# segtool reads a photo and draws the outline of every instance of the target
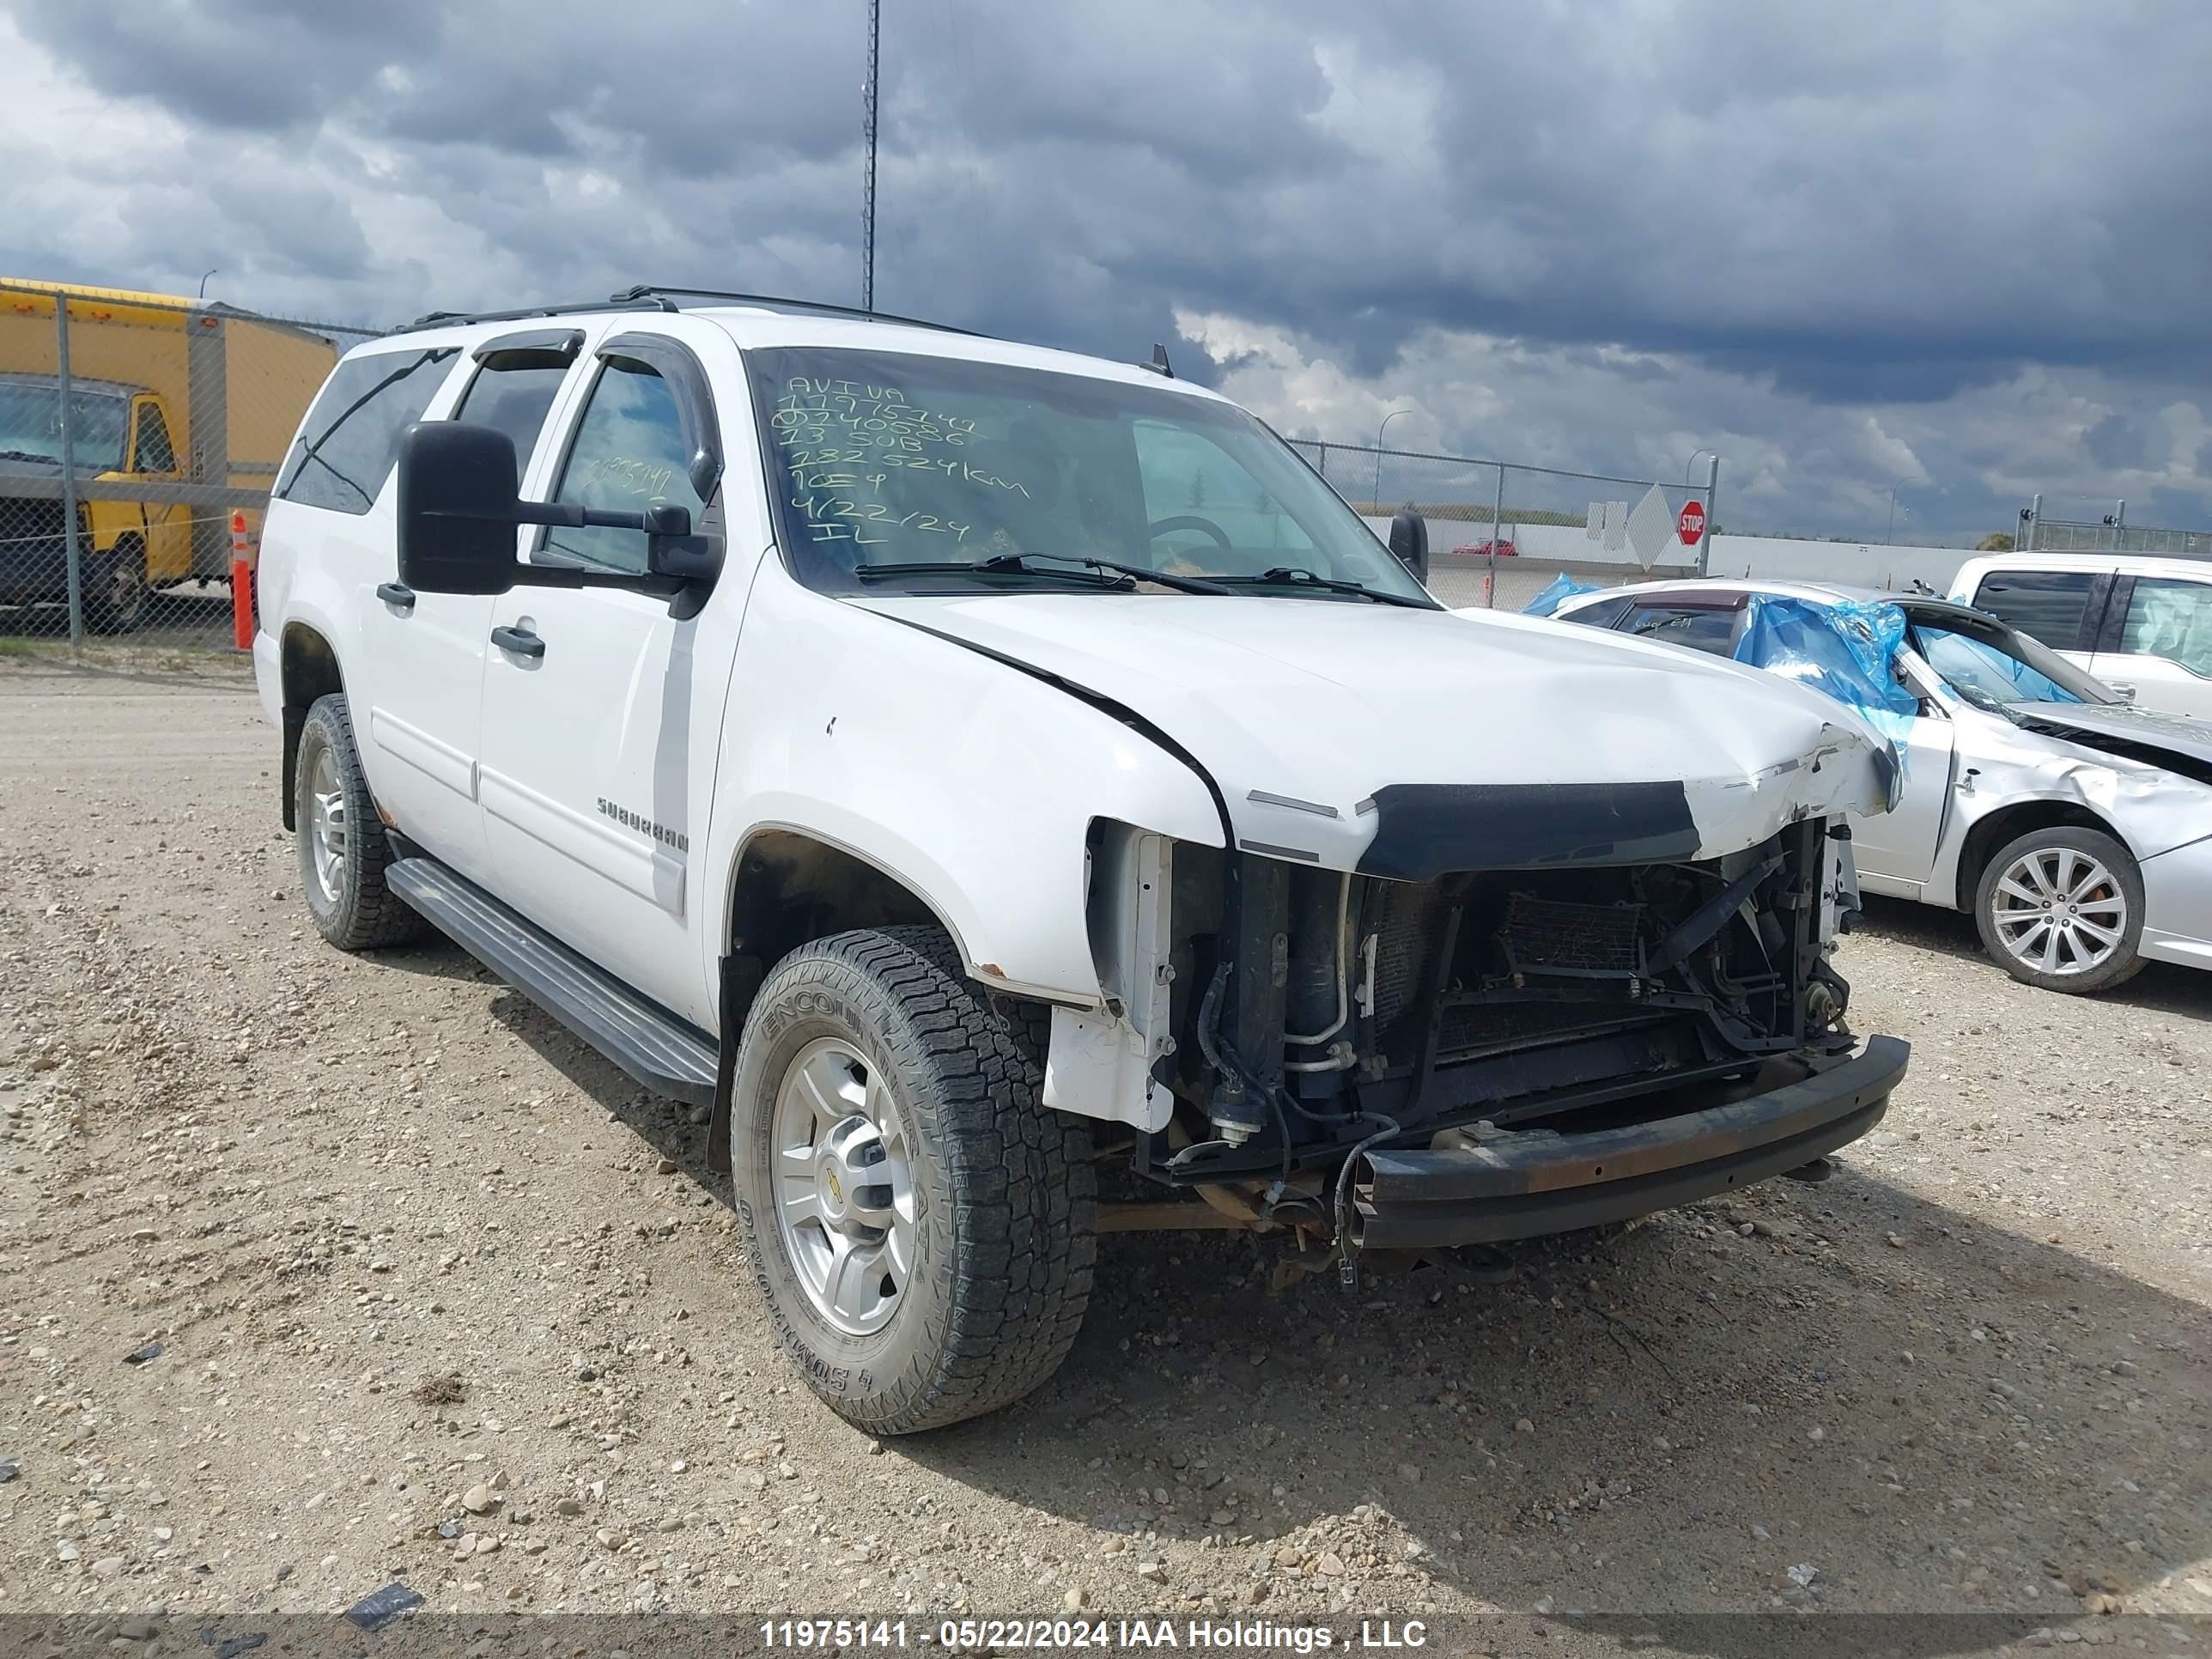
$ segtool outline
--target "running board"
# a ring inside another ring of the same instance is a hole
[[[694,1105],[712,1105],[715,1091],[718,1051],[710,1036],[627,986],[528,921],[493,896],[428,856],[409,856],[388,865],[384,876],[391,890],[462,947],[647,1089]]]

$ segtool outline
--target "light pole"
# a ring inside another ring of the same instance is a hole
[[[1381,502],[1379,489],[1382,455],[1383,436],[1389,421],[1404,413],[1411,412],[1410,407],[1391,410],[1384,416],[1378,427],[1374,480],[1371,499],[1376,513],[1380,513]]]
[[[201,277],[198,287],[198,297],[204,299],[207,282],[213,275],[219,274],[219,268],[211,268]]]
[[[1885,544],[1893,544],[1894,540],[1893,532],[1896,516],[1899,510],[1896,497],[1896,490],[1894,485],[1889,489],[1889,512],[1888,523],[1885,536]],[[1905,510],[1909,517],[1909,507]]]

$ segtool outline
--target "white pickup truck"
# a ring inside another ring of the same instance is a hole
[[[805,1379],[842,1414],[880,1433],[921,1430],[1007,1404],[1053,1372],[1080,1323],[1104,1231],[1204,1226],[1274,1231],[1320,1261],[1514,1239],[1627,1218],[1785,1172],[1817,1179],[1826,1154],[1874,1127],[1906,1067],[1903,1042],[1851,1036],[1830,951],[1856,904],[1844,814],[1881,810],[1897,781],[1889,746],[1834,702],[1733,665],[1545,621],[1451,616],[1425,592],[1418,520],[1382,544],[1293,451],[1237,405],[1169,374],[793,302],[641,289],[596,305],[420,323],[349,353],[304,422],[266,520],[255,659],[262,701],[283,732],[283,800],[317,927],[341,949],[398,945],[432,922],[651,1088],[711,1109],[708,1159],[729,1173],[751,1272]]]
[[[1948,593],[1953,601],[1978,608],[2044,642],[2140,708],[2212,722],[2212,560],[2117,553],[2027,551],[1970,559],[1955,573]]]

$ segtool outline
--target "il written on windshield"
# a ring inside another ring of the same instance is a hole
[[[1330,578],[1408,587],[1374,537],[1305,464],[1249,415],[1218,400],[1147,386],[972,361],[824,349],[784,349],[750,354],[763,420],[783,485],[778,505],[793,568],[812,586],[845,588],[856,565],[975,562],[1006,555],[1093,556],[1182,574],[1251,574],[1290,563]]]

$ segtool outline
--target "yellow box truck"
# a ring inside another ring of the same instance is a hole
[[[95,632],[126,631],[137,624],[148,591],[229,575],[231,511],[244,509],[257,543],[262,507],[301,418],[342,349],[327,336],[204,300],[0,276],[0,606],[66,603],[69,511],[74,501],[84,624]],[[57,310],[66,311],[69,394],[65,421],[61,392],[64,345]],[[73,474],[64,479],[64,428]]]

